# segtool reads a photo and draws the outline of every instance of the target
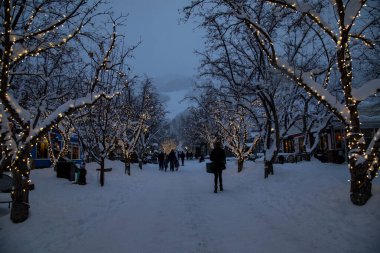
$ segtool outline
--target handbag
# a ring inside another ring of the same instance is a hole
[[[215,164],[212,162],[210,163],[206,163],[206,172],[209,173],[214,173]]]

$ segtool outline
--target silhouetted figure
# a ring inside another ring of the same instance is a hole
[[[87,172],[85,168],[85,164],[86,163],[82,162],[81,167],[80,165],[78,180],[78,184],[83,185],[87,184],[86,183],[86,176]]]
[[[171,151],[168,156],[169,165],[170,167],[170,171],[174,171],[175,163],[177,159],[175,154],[174,150],[171,150]]]
[[[217,193],[218,179],[219,183],[220,191],[223,191],[222,175],[222,171],[225,169],[226,157],[225,152],[222,148],[222,146],[220,142],[216,142],[214,145],[215,148],[211,151],[210,158],[210,159],[213,163],[214,181],[214,193]]]
[[[182,166],[184,166],[185,154],[183,151],[180,153],[180,157],[182,164]]]
[[[158,155],[159,170],[162,171],[164,170],[164,166],[165,154],[162,152],[161,151]]]
[[[199,162],[204,162],[205,160],[204,156],[205,155],[201,154],[199,160]]]
[[[165,155],[164,163],[165,173],[167,171],[169,163],[169,160],[168,155]]]

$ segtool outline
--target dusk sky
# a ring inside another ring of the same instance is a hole
[[[191,78],[196,75],[198,60],[193,50],[202,48],[203,44],[202,37],[202,33],[192,21],[185,23],[179,21],[183,14],[179,12],[190,1],[186,0],[112,0],[112,7],[116,14],[128,14],[127,22],[120,32],[126,35],[126,41],[129,45],[136,44],[140,39],[142,43],[134,53],[135,59],[131,60],[130,64],[135,74],[141,75],[145,74],[152,78],[159,92],[162,92],[164,97],[171,98],[167,102],[169,113],[169,118],[173,118],[178,113],[185,109],[187,105],[179,102],[191,87]]]

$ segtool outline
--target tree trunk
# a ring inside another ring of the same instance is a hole
[[[241,172],[243,170],[244,160],[245,159],[238,159],[238,172]]]
[[[140,170],[142,170],[143,166],[143,164],[142,159],[139,159],[139,162],[138,162]]]
[[[103,188],[104,184],[105,178],[104,172],[105,174],[104,167],[105,163],[105,160],[102,156],[100,166],[101,166],[100,171],[100,184]]]
[[[351,193],[350,197],[353,204],[358,205],[364,205],[369,199],[372,195],[371,191],[372,185],[371,181],[370,180],[367,176],[367,167],[362,164],[356,166],[351,169]]]
[[[143,168],[143,155],[144,157],[143,152],[139,153],[138,154],[138,165],[141,171]]]
[[[15,168],[12,168],[13,180],[12,201],[13,199],[10,218],[15,223],[20,223],[24,221],[28,218],[29,212],[29,170],[27,162],[28,160],[28,155],[20,155],[18,159],[15,164]]]
[[[364,205],[372,195],[371,190],[372,185],[371,181],[368,177],[367,173],[369,168],[368,162],[358,162],[358,157],[363,157],[365,154],[365,149],[363,139],[363,135],[360,129],[360,123],[357,112],[358,112],[357,108],[354,104],[349,107],[350,113],[350,119],[351,125],[347,127],[346,131],[348,140],[348,159],[351,177],[351,182],[350,197],[353,204],[358,205]]]
[[[273,166],[273,165],[272,161],[265,160],[264,163],[264,171],[265,173],[264,178],[267,178],[270,174],[273,175],[274,175]]]
[[[367,177],[368,166],[368,162],[357,163],[357,158],[354,156],[357,154],[363,157],[364,151],[364,144],[358,140],[363,138],[358,127],[352,127],[351,130],[348,135],[348,141],[349,153],[348,158],[351,177],[351,181],[350,196],[352,203],[356,205],[364,205],[369,199],[372,195],[371,191],[372,185],[371,180]]]
[[[360,128],[360,122],[358,114],[358,104],[352,96],[352,69],[350,48],[348,47],[349,35],[349,29],[344,28],[341,32],[341,46],[337,52],[337,59],[340,75],[341,73],[341,85],[344,91],[345,97],[345,104],[349,111],[349,123],[346,127],[346,137],[348,140],[348,160],[351,177],[351,182],[350,197],[353,204],[358,205],[364,205],[371,196],[371,180],[367,177],[368,163],[363,161],[357,161],[365,155],[364,138]],[[344,20],[344,14],[340,11],[340,21]]]
[[[130,159],[128,155],[126,155],[124,156],[125,162],[125,174],[128,174],[129,176],[131,175],[130,170]]]

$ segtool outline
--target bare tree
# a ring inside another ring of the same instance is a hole
[[[271,65],[286,75],[291,80],[302,88],[319,102],[327,107],[345,126],[349,152],[348,157],[351,180],[351,201],[358,205],[364,205],[371,196],[371,183],[379,166],[379,140],[380,130],[376,133],[367,150],[361,129],[358,106],[360,102],[377,93],[380,88],[380,79],[370,79],[366,77],[353,80],[354,75],[360,76],[356,69],[361,63],[361,58],[356,56],[365,54],[368,58],[370,50],[378,48],[375,42],[378,38],[379,24],[379,11],[376,1],[363,1],[359,0],[347,1],[311,1],[299,3],[297,1],[281,0],[254,1],[250,0],[243,1],[220,0],[195,0],[185,10],[189,14],[196,12],[205,17],[223,16],[232,25],[244,32],[247,39],[256,41],[262,53]],[[306,29],[309,36],[298,43],[298,47],[304,50],[294,50],[295,56],[291,61],[283,57],[282,50],[284,43],[290,36],[282,35],[302,33]],[[320,55],[319,60],[323,66],[324,77],[316,81],[313,77],[320,74],[320,69],[305,70],[308,62],[303,60],[302,53],[306,50],[312,51],[316,55]],[[337,72],[337,79],[331,78],[333,72]],[[272,27],[274,19],[277,26]],[[339,84],[337,88],[333,83]]]
[[[147,150],[153,142],[157,136],[157,132],[161,130],[163,125],[161,123],[165,115],[163,104],[160,102],[158,94],[156,92],[152,82],[149,78],[145,78],[142,83],[140,94],[138,94],[138,100],[136,105],[136,113],[142,118],[141,122],[142,130],[138,139],[137,147],[136,148],[138,156],[140,169],[142,169],[143,159],[146,154]]]
[[[48,148],[49,156],[51,163],[51,168],[52,166],[55,170],[56,169],[56,165],[60,158],[64,157],[68,152],[69,148],[69,145],[71,137],[74,132],[74,129],[70,123],[67,119],[64,119],[56,125],[52,131],[47,134],[46,138],[48,142]],[[62,144],[59,144],[55,138],[57,136],[53,136],[54,131],[58,132],[58,133],[62,138]]]
[[[125,86],[119,97],[118,97],[116,101],[116,105],[114,109],[116,113],[116,121],[119,126],[118,135],[118,147],[121,148],[122,153],[125,165],[125,173],[131,176],[130,167],[132,155],[135,151],[137,143],[144,125],[142,117],[138,121],[135,111],[135,102],[136,96],[134,92],[133,82],[129,81]]]
[[[35,1],[14,1],[6,0],[0,2],[0,44],[0,83],[1,141],[4,151],[1,168],[11,168],[13,176],[13,182],[11,220],[16,223],[22,222],[28,218],[29,210],[29,176],[31,165],[30,152],[33,146],[66,116],[87,105],[91,105],[98,99],[106,95],[102,93],[96,93],[98,85],[97,76],[105,70],[109,55],[112,50],[112,46],[98,55],[97,65],[93,69],[93,77],[90,83],[81,83],[83,92],[79,92],[78,96],[72,97],[68,94],[62,95],[62,89],[56,90],[55,81],[50,87],[48,80],[31,83],[25,81],[27,76],[33,75],[38,76],[41,69],[33,68],[25,74],[25,65],[33,62],[40,67],[40,60],[50,54],[63,48],[68,50],[75,49],[81,39],[87,36],[89,42],[99,34],[94,31],[86,35],[86,29],[91,29],[91,22],[102,13],[96,11],[102,1],[71,0],[67,1],[50,0]],[[30,83],[30,90],[40,97],[36,102],[33,97],[23,96],[22,90],[16,88],[23,86],[29,87]],[[67,82],[63,87],[71,89]],[[113,41],[115,36],[108,36]]]

